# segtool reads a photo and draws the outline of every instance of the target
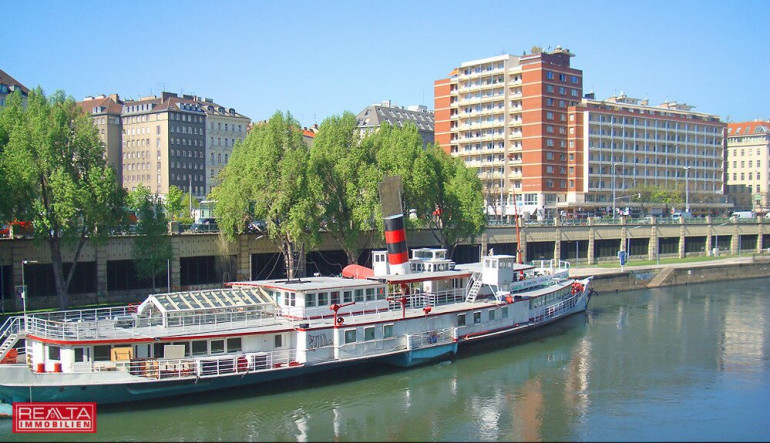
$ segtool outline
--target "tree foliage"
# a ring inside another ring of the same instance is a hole
[[[253,129],[242,142],[235,147],[227,165],[220,174],[222,181],[212,192],[212,197],[218,202],[214,210],[220,227],[229,239],[233,240],[236,234],[243,233],[247,222],[254,220],[265,220],[267,227],[267,235],[282,251],[286,266],[287,278],[303,277],[305,247],[311,248],[318,244],[319,208],[317,195],[308,178],[309,149],[303,140],[300,126],[290,113],[276,112],[268,122]]]
[[[173,258],[171,239],[168,233],[168,220],[164,212],[164,205],[159,197],[151,193],[150,189],[140,184],[128,197],[128,204],[130,208],[135,210],[138,218],[137,228],[133,246],[133,256],[135,268],[140,279],[152,279],[155,290],[155,277],[163,271],[167,269],[168,261]]]
[[[180,213],[183,207],[184,192],[178,187],[174,185],[170,185],[168,191],[165,203],[165,207],[167,212],[173,221],[180,217]]]
[[[334,116],[325,120],[321,125],[310,152],[310,180],[319,198],[318,202],[322,221],[330,235],[337,241],[346,253],[348,264],[356,262],[362,245],[368,244],[377,225],[378,212],[377,184],[381,175],[378,171],[372,151],[360,143],[360,137],[355,116],[347,111],[341,116]]]
[[[66,308],[69,302],[67,291],[83,247],[88,239],[97,242],[109,232],[109,228],[119,223],[122,218],[124,193],[117,182],[115,171],[108,166],[104,154],[104,147],[90,118],[82,113],[74,100],[60,91],[47,99],[40,88],[29,92],[26,107],[22,106],[21,98],[15,93],[0,112],[0,171],[8,188],[4,189],[0,218],[26,220],[33,222],[35,237],[47,243],[50,249],[56,290],[61,308]],[[66,246],[67,261],[73,263],[65,276],[63,264],[65,252],[62,246]]]

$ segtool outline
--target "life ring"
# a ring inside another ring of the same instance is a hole
[[[340,325],[344,323],[344,318],[342,317],[338,317],[336,320],[339,325],[340,323]]]
[[[248,361],[246,357],[244,356],[238,356],[237,358],[237,362],[236,364],[238,373],[239,372],[244,372],[248,370]]]

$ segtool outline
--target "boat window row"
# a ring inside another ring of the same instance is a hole
[[[152,345],[153,353],[154,358],[164,358],[165,345],[180,345],[184,347],[184,356],[191,356],[212,355],[232,353],[237,353],[242,351],[242,339],[238,337],[223,339],[199,340],[172,342],[157,342]],[[92,347],[74,347],[74,362],[103,361],[109,361],[114,360],[113,351],[122,347],[107,345],[96,345]],[[50,345],[47,348],[49,361],[57,361],[61,360],[61,347]],[[276,347],[281,347],[281,340],[276,340]],[[276,337],[280,338],[282,336],[278,335]]]
[[[354,343],[358,341],[358,329],[347,329],[344,334],[345,344]],[[376,339],[376,326],[363,327],[363,341],[372,341]],[[393,324],[381,325],[382,333],[382,339],[386,339],[393,338],[394,335],[393,330]]]
[[[509,314],[509,308],[506,306],[500,308],[490,309],[487,312],[487,320],[492,321],[496,320],[497,316],[497,311],[500,310],[500,318],[508,318]],[[456,323],[457,326],[463,326],[467,325],[467,313],[457,314]],[[473,324],[480,324],[482,321],[482,311],[476,311],[472,313]]]
[[[530,300],[530,308],[536,308],[545,305],[549,305],[553,303],[557,300],[567,298],[571,295],[571,287],[568,286],[557,291],[552,293],[536,297]]]
[[[367,301],[382,300],[386,299],[385,287],[378,287],[376,288],[370,288],[350,290],[312,293],[305,294],[305,307],[327,306],[335,304]]]

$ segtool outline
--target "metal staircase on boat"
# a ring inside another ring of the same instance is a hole
[[[21,329],[22,318],[18,317],[9,317],[4,323],[0,329],[0,339],[4,339],[0,347],[0,360],[1,362],[18,341],[19,339],[24,337],[24,333]]]
[[[477,296],[482,285],[481,275],[474,275],[474,281],[468,292],[466,299],[466,302],[475,302],[476,296]]]

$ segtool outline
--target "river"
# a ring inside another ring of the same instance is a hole
[[[511,340],[486,343],[483,348],[462,348],[456,359],[407,370],[368,366],[342,372],[309,376],[304,380],[200,396],[98,408],[97,434],[12,434],[10,419],[0,422],[2,440],[127,441],[670,441],[770,441],[770,383],[768,326],[766,318],[770,315],[770,278],[765,278],[595,295],[587,312]]]

